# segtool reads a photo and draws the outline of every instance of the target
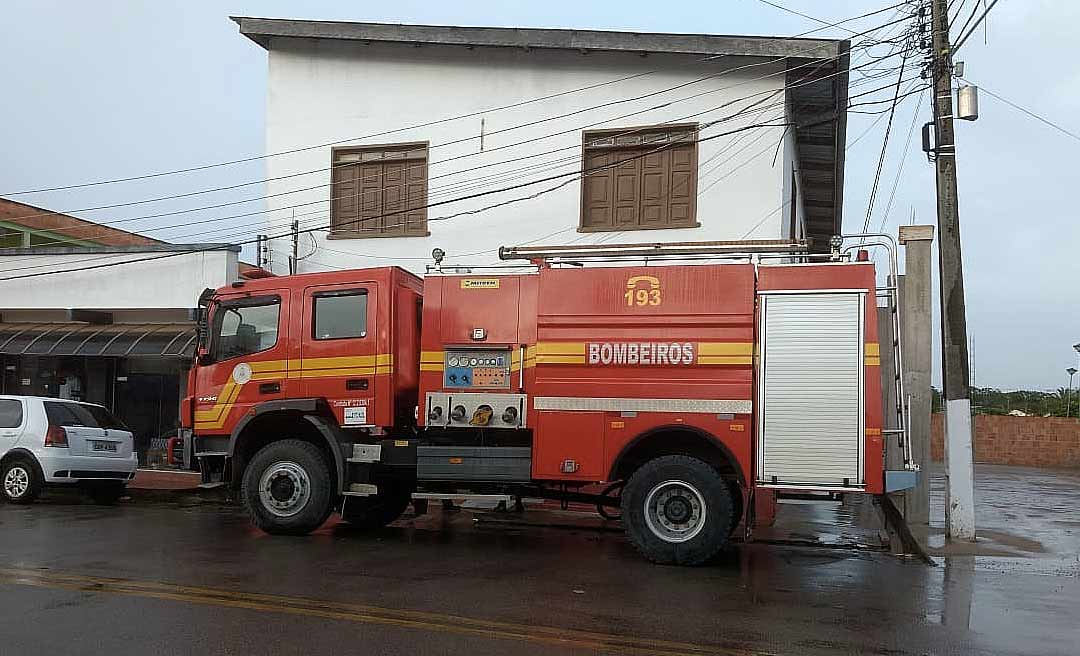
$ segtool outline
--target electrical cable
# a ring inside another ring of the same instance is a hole
[[[527,197],[524,199],[514,199],[517,200],[524,200],[530,198],[534,198],[538,195],[534,195],[534,196]],[[534,184],[540,180],[534,180],[534,182],[527,184]],[[458,215],[451,215],[451,217],[456,216],[461,214],[456,214]],[[716,135],[719,136],[724,136],[722,135]],[[707,137],[710,138],[715,138],[713,137]],[[703,140],[707,140],[705,139],[700,139]],[[394,214],[398,214],[396,213],[391,213]],[[309,234],[310,236],[310,232],[309,230]],[[563,185],[558,185],[561,186]],[[495,190],[498,191],[500,190]],[[455,202],[457,201],[452,201]],[[502,204],[501,202],[500,205]]]
[[[885,207],[881,221],[876,231],[878,234],[883,232],[893,205],[904,167],[910,148],[917,123],[918,123],[919,112],[922,102],[923,95],[920,95],[914,107],[912,114],[912,118],[907,135],[905,144],[892,185],[888,202]]]
[[[554,133],[543,135],[522,141],[509,144],[485,151],[489,153],[495,150],[500,150],[541,140],[573,132],[605,122],[622,119],[635,115],[652,111],[680,102],[704,95],[728,89],[761,79],[775,75],[778,73],[773,73],[751,80],[747,80],[733,85],[695,94],[689,97],[677,99],[671,102],[615,117],[601,122],[593,123]],[[130,217],[106,223],[97,224],[96,226],[81,226],[71,230],[80,230],[95,229],[101,226],[109,226],[121,223],[151,218],[159,218],[165,216],[171,216],[184,214],[227,206],[247,202],[252,202],[263,199],[297,193],[323,187],[332,186],[332,183],[306,188],[251,198],[233,202],[156,214],[134,217]],[[769,90],[758,92],[737,98],[718,107],[721,108],[764,93],[768,93],[775,95],[781,91],[816,82],[836,75],[839,73],[833,73],[828,75],[802,82],[798,84],[790,85],[778,90]],[[233,215],[225,217],[220,217],[222,220],[227,219],[266,213],[283,209],[290,209],[312,204],[312,203],[303,204],[270,209]],[[430,178],[435,179],[443,177],[449,177],[480,168],[496,166],[506,162],[494,162],[469,169],[451,172]],[[451,161],[481,154],[479,153],[469,153],[432,163],[432,165],[445,163]],[[527,157],[532,157],[564,150],[576,149],[580,146],[573,145]],[[698,112],[700,113],[690,115],[677,120],[685,120],[706,112]],[[86,239],[89,235],[80,235]],[[442,145],[448,144],[438,144],[432,148]],[[211,219],[205,222],[207,222],[219,219]],[[731,68],[728,72],[735,70]],[[648,128],[637,128],[639,130]],[[168,229],[166,227],[157,229]],[[15,217],[18,218],[27,218],[25,217]]]
[[[952,53],[954,56],[971,35],[986,18],[989,13],[1000,0],[990,0],[990,4],[986,8],[975,23],[971,26],[970,30],[961,36],[956,44],[952,45]]]
[[[383,136],[413,129],[417,129],[519,107],[538,102],[590,90],[657,73],[657,70],[644,72],[582,87],[505,105],[476,111],[385,131],[266,154],[184,168],[127,177],[36,189],[7,192],[0,192],[0,196],[14,196],[120,183],[187,173],[251,162],[321,148]],[[794,38],[805,36],[833,27],[888,11],[898,5],[885,8],[853,17],[819,28],[798,34]],[[725,55],[710,55],[697,61],[708,61]]]
[[[983,92],[1013,108],[1076,140],[1080,142],[1080,134],[1071,131],[1031,110],[1017,104],[1005,98],[985,87],[980,85],[976,85]],[[976,84],[964,78],[958,78],[969,84]]]
[[[900,90],[903,79],[902,70],[896,82],[896,86],[889,116],[884,135],[882,146],[868,203],[866,215],[863,226],[863,233],[868,232],[873,208],[875,203],[892,127],[896,109],[900,96]],[[905,49],[903,57],[905,62],[907,61],[908,53]]]
[[[471,152],[430,163],[431,167],[496,151],[536,142],[612,121],[619,120],[661,109],[706,95],[716,93],[781,74],[787,75],[787,71],[779,71],[724,87],[702,92],[636,111],[563,131],[547,134],[483,151]],[[126,218],[107,222],[101,222],[94,226],[71,228],[76,230],[93,229],[99,226],[109,226],[135,221],[179,215],[192,212],[213,209],[308,191],[332,185],[329,183],[273,194],[249,198],[231,202]],[[560,115],[511,126],[489,133],[490,135],[536,125],[543,122],[559,119],[624,102],[632,101],[678,89],[708,78],[696,80],[659,91],[628,99],[622,99]],[[434,149],[474,140],[476,136],[469,136],[427,147],[429,151]],[[76,210],[68,210],[64,213],[86,211],[128,205],[140,204],[142,200],[136,202]],[[43,212],[9,218],[16,220],[51,215],[57,212]],[[750,66],[761,66],[761,62],[726,70],[712,77],[729,74]],[[765,93],[776,93],[776,90],[765,90],[736,99],[727,104]],[[333,166],[302,173],[303,174],[325,172],[333,169]],[[280,178],[268,178],[258,182],[266,182]],[[160,197],[156,200],[168,199],[168,197]],[[430,165],[425,162],[424,169]],[[798,67],[811,65],[812,62]],[[455,174],[451,173],[440,177]]]
[[[507,127],[488,134],[496,134],[534,125],[547,121],[559,119],[625,102],[630,102],[665,93],[710,79],[723,76],[747,68],[778,62],[789,57],[780,57],[766,62],[757,62],[737,67],[661,90],[626,99],[622,99],[588,107],[565,114],[541,119]],[[266,196],[185,210],[140,216],[109,222],[99,222],[99,225],[112,225],[117,223],[175,215],[183,212],[215,208],[263,199]],[[60,213],[71,213],[113,208],[185,197],[198,194],[202,192],[187,193],[123,203],[85,208],[65,210]],[[291,177],[333,170],[332,166],[273,178],[267,178],[229,187],[218,187],[208,191],[218,191]],[[678,99],[667,104],[674,104],[784,73],[781,71],[713,90]],[[463,138],[429,147],[429,150],[474,140],[476,136],[468,136]],[[498,150],[523,144],[560,134],[556,133],[506,145],[487,151]],[[629,116],[654,110],[667,105],[660,105],[627,115],[619,116],[608,120],[618,120]],[[481,153],[468,153],[460,156],[432,163],[433,165],[477,155]],[[22,219],[48,215],[55,212],[44,212],[11,218]],[[275,195],[286,195],[290,193],[296,193],[320,187],[316,186],[281,193]],[[808,62],[788,70],[794,70],[806,66],[811,66],[815,62]],[[835,56],[821,61],[826,62],[839,58]]]
[[[518,189],[571,176],[583,176],[603,169],[615,167],[628,162],[646,157],[667,148],[690,143],[702,143],[750,129],[761,127],[783,127],[784,123],[773,126],[746,126],[693,140],[678,140],[662,145],[656,149],[618,160],[609,164],[571,173],[558,174],[497,189],[469,194],[461,197],[429,203],[421,207],[409,208],[408,212],[440,206]],[[231,248],[235,246],[255,242],[250,240],[242,243],[216,245],[212,247],[175,252],[117,263],[100,264],[83,267],[3,277],[0,281],[31,278],[57,274],[93,270],[115,266],[162,259],[199,252],[208,252]],[[406,213],[399,210],[374,217],[366,217],[365,220],[384,218]],[[310,232],[317,229],[313,228],[300,231],[269,236],[270,239],[277,239],[301,232]]]
[[[205,231],[200,235],[206,235],[206,233],[215,232],[219,232],[223,230],[221,229],[217,230]],[[758,111],[758,116],[759,116],[769,107],[765,107],[767,108]],[[226,230],[233,229],[236,227],[230,227],[223,229]],[[324,212],[321,210],[316,210],[315,213]],[[23,267],[26,268],[40,268],[38,267]],[[7,270],[15,270],[18,268],[14,268],[12,269],[4,269]],[[577,160],[576,156],[575,158],[570,158],[576,161]],[[98,258],[89,258],[92,259],[100,259]],[[742,111],[745,111],[749,108],[747,108]],[[719,151],[723,153],[723,150]],[[202,222],[196,222],[199,223],[204,223]],[[310,212],[306,214],[311,214]],[[70,264],[74,264],[76,263],[72,263]],[[76,261],[79,262],[79,260]],[[713,157],[715,158],[716,156]]]

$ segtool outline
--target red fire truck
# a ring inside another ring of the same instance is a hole
[[[787,490],[881,494],[913,484],[912,471],[885,472],[884,451],[892,430],[884,431],[874,265],[836,247],[829,254],[811,254],[802,242],[760,241],[502,249],[501,256],[529,263],[463,270],[437,265],[423,279],[395,266],[244,281],[204,294],[200,345],[182,414],[193,434],[195,453],[207,482],[232,482],[257,526],[271,533],[305,534],[320,526],[336,508],[348,522],[375,528],[396,520],[412,501],[421,510],[432,499],[544,497],[619,507],[627,535],[644,557],[659,563],[697,564],[716,554],[739,525],[752,529],[756,497]],[[626,264],[647,257],[650,266]]]

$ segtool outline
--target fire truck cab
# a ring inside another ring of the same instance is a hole
[[[758,257],[718,264],[560,266],[566,262],[541,260],[526,270],[434,270],[423,280],[395,267],[290,276],[240,283],[204,295],[206,331],[185,403],[205,480],[232,481],[257,525],[271,533],[307,533],[322,524],[335,507],[347,521],[376,528],[399,517],[411,501],[481,495],[508,500],[538,496],[619,505],[629,539],[646,558],[661,563],[698,564],[716,555],[739,524],[751,530],[756,496],[781,490],[885,493],[883,418],[874,265],[835,257],[827,261],[765,263]]]

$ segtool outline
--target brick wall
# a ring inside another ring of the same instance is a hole
[[[1043,467],[1080,468],[1080,420],[1073,418],[1047,417],[1024,417],[977,415],[974,419],[974,462]],[[943,436],[944,414],[938,412],[931,417],[931,453],[933,461],[943,460]]]

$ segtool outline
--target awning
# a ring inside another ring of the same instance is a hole
[[[195,339],[195,325],[188,323],[89,325],[82,323],[58,322],[54,323],[0,323],[0,354],[55,356],[165,357],[192,357]]]

